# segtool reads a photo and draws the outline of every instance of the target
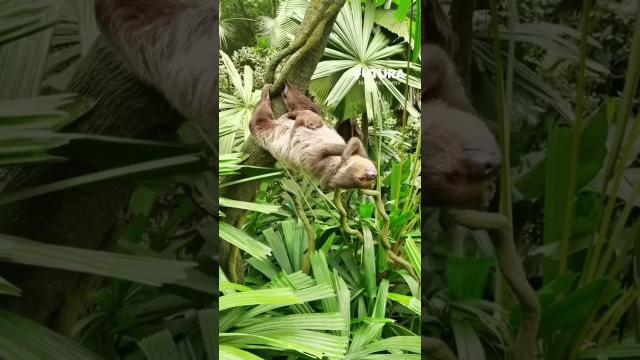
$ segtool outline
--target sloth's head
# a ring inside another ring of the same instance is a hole
[[[317,114],[321,115],[321,111],[319,106],[313,102],[310,98],[306,96],[291,82],[287,81],[283,90],[282,95],[285,105],[288,111],[305,110],[311,110]]]
[[[365,157],[358,155],[353,155],[344,161],[333,178],[330,185],[335,188],[356,188],[369,189],[374,186],[377,175],[377,171],[375,166],[371,160]]]
[[[340,157],[340,163],[335,174],[331,179],[329,185],[335,188],[357,188],[370,189],[374,184],[378,174],[376,167],[373,163],[367,156],[366,152],[362,143],[358,138],[351,138]]]
[[[475,208],[483,208],[487,207],[495,192],[495,179],[498,175],[502,160],[498,146],[494,137],[483,122],[472,114],[452,108],[442,102],[436,101],[423,104],[422,112],[423,120],[422,136],[424,155],[422,160],[423,176],[423,202],[429,206],[437,206]]]

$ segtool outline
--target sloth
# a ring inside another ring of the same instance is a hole
[[[164,97],[182,116],[199,124],[213,135],[215,124],[213,120],[217,115],[217,103],[215,99],[217,83],[217,22],[217,3],[205,0],[174,1],[170,0],[96,0],[95,5],[96,20],[101,32],[119,56],[139,79],[158,90]]]
[[[285,102],[288,110],[299,111],[292,121],[290,113],[286,113],[278,119],[274,119],[269,96],[271,84],[263,86],[260,102],[254,111],[250,123],[250,131],[260,145],[279,161],[289,168],[302,172],[319,181],[322,188],[362,188],[367,189],[372,187],[377,176],[377,171],[375,166],[368,157],[361,140],[357,138],[351,138],[348,143],[334,130],[326,126],[311,128],[304,126],[304,121],[299,125],[297,118],[301,111],[311,111],[317,114],[313,109],[320,109],[314,103],[295,88],[288,87]],[[292,135],[297,123],[297,131]]]
[[[466,95],[463,87],[456,73],[455,65],[441,47],[431,44],[425,44],[422,49],[422,143],[423,151],[422,166],[425,171],[423,178],[423,205],[436,207],[487,208],[495,192],[495,180],[498,174],[502,159],[496,140],[485,124],[477,115]]]
[[[217,113],[215,94],[217,75],[216,32],[217,8],[213,2],[202,0],[177,1],[165,0],[95,0],[97,21],[101,31],[118,54],[138,78],[157,89],[171,105],[186,118],[211,127]],[[457,77],[454,65],[443,50],[437,46],[426,44],[422,50],[422,73],[423,89],[422,106],[423,124],[422,128],[423,200],[427,206],[482,207],[491,196],[491,191],[501,160],[495,139],[473,109]],[[301,144],[306,144],[304,136],[317,140],[312,148],[316,153],[315,159],[324,150],[324,162],[311,167],[321,178],[332,179],[335,186],[340,182],[354,186],[374,174],[366,160],[362,146],[352,143],[348,150],[356,150],[353,156],[344,156],[351,161],[359,160],[358,170],[348,175],[352,177],[361,177],[360,181],[349,180],[346,173],[337,174],[337,169],[344,171],[345,163],[337,167],[335,159],[342,158],[342,152],[348,148],[335,138],[335,133],[320,123],[320,109],[310,101],[305,105],[301,101],[290,103],[286,122],[280,120],[276,123],[298,124],[295,132],[288,130],[290,143],[280,147],[297,151]],[[333,166],[321,171],[317,167],[327,166],[330,158]],[[265,139],[268,133],[255,137]],[[284,95],[295,94],[286,90]],[[335,176],[325,176],[333,171]]]
[[[316,104],[303,94],[291,82],[286,82],[282,95],[287,111],[287,117],[295,121],[291,134],[291,138],[292,140],[295,133],[296,127],[303,126],[309,129],[314,129],[322,127],[325,125],[323,121],[321,111],[318,105]]]

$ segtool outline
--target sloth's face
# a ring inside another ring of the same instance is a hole
[[[357,155],[353,155],[342,165],[334,177],[331,183],[331,186],[337,188],[357,188],[368,189],[372,188],[377,177],[377,171],[375,166],[372,161],[367,158]]]
[[[423,202],[429,206],[468,208],[486,208],[495,193],[495,179],[498,175],[502,160],[496,140],[481,120],[468,113],[453,109],[441,103],[423,104],[423,117],[425,125],[422,130],[423,134],[422,138],[424,153],[422,161],[423,181]]]

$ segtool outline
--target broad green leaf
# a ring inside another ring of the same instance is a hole
[[[414,297],[400,294],[392,293],[388,294],[389,299],[397,302],[401,304],[416,314],[416,315],[420,316],[421,312],[421,301]]]
[[[248,202],[235,200],[222,197],[219,197],[219,205],[222,207],[228,207],[247,210],[270,214],[273,213],[281,213],[281,206],[277,205],[266,204],[262,204],[253,202]]]
[[[165,176],[169,174],[176,174],[202,171],[207,169],[206,162],[198,155],[183,155],[131,165],[121,167],[97,172],[50,183],[42,186],[38,186],[12,193],[0,195],[0,205],[5,205],[14,202],[50,193],[107,181],[131,179],[137,179],[152,178],[160,176]]]
[[[218,353],[219,359],[224,360],[261,360],[264,358],[259,357],[248,352],[231,346],[223,345],[219,345],[218,349]],[[213,357],[209,359],[214,359]]]
[[[422,258],[420,253],[420,249],[415,242],[412,237],[409,236],[407,239],[404,247],[407,253],[407,256],[412,266],[415,273],[419,280],[421,279],[421,268]]]
[[[217,344],[216,343],[218,329],[216,327],[218,317],[218,313],[216,309],[205,309],[197,311],[197,315],[201,334],[208,360],[214,360],[215,358]]]
[[[0,309],[0,358],[4,359],[19,360],[51,359],[80,360],[100,360],[102,358],[59,334],[32,321],[19,316],[11,312]]]
[[[0,275],[0,294],[14,296],[19,297],[22,291],[17,287],[16,287],[12,284],[2,277]]]
[[[60,94],[41,96],[30,98],[23,98],[0,101],[0,131],[4,132],[26,130],[58,130],[80,117],[92,108],[93,102],[86,98],[73,93],[64,93]]]
[[[447,267],[447,282],[453,299],[461,300],[464,299],[482,299],[490,269],[494,265],[495,260],[489,257],[481,258],[467,258],[449,257]]]
[[[256,290],[239,293],[228,294],[219,298],[219,311],[221,311],[240,306],[257,305],[267,304],[272,305],[285,305],[298,304],[302,302],[290,289],[284,288],[279,288],[275,289],[266,289]]]
[[[293,350],[312,357],[319,358],[325,356],[331,359],[343,359],[347,342],[346,338],[318,332],[305,330],[297,331],[268,331],[259,335],[255,334],[233,333],[221,333],[220,338],[221,344],[239,347],[241,348],[245,347],[271,349],[276,348]]]
[[[605,289],[607,282],[604,280],[597,280],[591,284],[568,294],[556,302],[548,305],[542,309],[542,315],[538,333],[538,337],[542,338],[550,335],[557,331],[571,329],[583,324],[584,320],[588,317],[591,312],[596,310],[594,307],[598,298]],[[517,323],[520,319],[516,319]]]
[[[220,238],[230,243],[251,255],[259,259],[266,258],[271,252],[271,248],[257,241],[241,230],[225,222],[219,222],[219,234]]]
[[[339,313],[310,313],[306,314],[281,315],[264,317],[259,320],[254,321],[251,325],[237,329],[237,332],[245,333],[260,334],[266,331],[273,330],[342,330],[344,326],[344,320]]]
[[[336,270],[334,270],[334,281],[336,289],[337,299],[339,310],[344,322],[343,327],[341,333],[344,337],[348,338],[350,337],[351,321],[351,314],[350,293],[348,288],[345,282],[338,274]]]
[[[598,360],[603,359],[636,359],[640,358],[640,344],[634,338],[620,343],[618,343],[586,349],[579,353],[578,359],[594,359]]]
[[[454,335],[458,357],[461,360],[485,360],[486,358],[483,346],[478,335],[472,327],[465,322],[457,321],[453,320],[451,324]]]
[[[17,40],[21,38],[46,29],[52,27],[55,23],[57,16],[56,8],[60,6],[61,0],[45,0],[37,2],[28,2],[17,0],[5,0],[0,3],[0,46]]]
[[[331,289],[335,289],[335,286],[332,273],[329,269],[325,255],[319,251],[315,251],[312,257],[312,269],[314,277],[317,283],[325,285],[331,288]],[[338,305],[337,299],[334,297],[330,298],[324,299],[322,301],[323,307],[325,312],[340,312]]]
[[[175,342],[168,330],[164,330],[147,337],[138,342],[139,347],[141,348],[145,355],[147,360],[179,360],[184,359],[181,355]]]
[[[269,227],[262,232],[269,246],[273,252],[273,256],[280,267],[285,273],[289,274],[294,272],[286,245],[280,233],[275,231],[273,228]]]
[[[565,176],[559,177],[556,175],[565,171],[571,162],[573,150],[571,145],[575,130],[573,128],[559,127],[554,127],[549,134],[549,148],[545,171],[545,207],[544,240],[545,246],[562,239],[564,224],[566,216],[565,211],[568,201],[573,202],[575,199],[567,199],[567,195],[569,187],[569,177]],[[551,258],[543,258],[542,263],[544,282],[552,281],[554,277],[558,274],[558,260]],[[558,251],[557,256],[565,256],[560,251]],[[559,242],[559,249],[563,246]]]
[[[398,353],[410,352],[419,354],[421,351],[421,340],[420,336],[395,336],[386,338],[370,344],[360,351],[348,354],[345,360],[374,359],[410,359],[410,357],[403,357]],[[386,357],[382,354],[378,354],[374,357],[365,355],[367,355],[382,352],[394,352]]]
[[[42,243],[3,234],[0,234],[0,257],[6,262],[59,269],[106,276],[138,282],[153,286],[157,286],[174,283],[187,278],[187,270],[198,265],[193,262],[170,260],[113,253],[109,252],[88,250]]]

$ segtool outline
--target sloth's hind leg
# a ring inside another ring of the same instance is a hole
[[[253,135],[256,136],[256,130],[260,131],[260,128],[265,127],[272,125],[272,120],[274,119],[270,101],[269,92],[272,84],[265,84],[262,90],[260,102],[254,111],[250,123],[250,129]]]
[[[270,90],[272,86],[272,84],[265,84],[262,89],[261,96],[261,102],[266,100],[270,100]]]

